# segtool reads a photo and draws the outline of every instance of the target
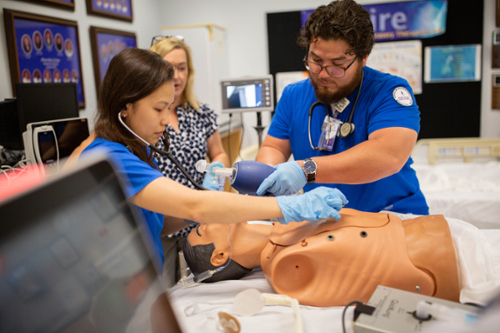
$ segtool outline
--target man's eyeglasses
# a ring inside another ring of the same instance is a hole
[[[357,55],[352,62],[346,67],[334,66],[325,66],[309,61],[305,59],[303,61],[306,68],[309,72],[317,74],[320,73],[323,68],[324,68],[328,75],[332,77],[338,77],[340,78],[345,76],[345,73],[350,66],[356,61],[357,57]]]
[[[168,35],[166,36],[160,35],[152,37],[151,46],[158,41],[159,41],[166,38],[174,38],[178,39],[182,41],[184,41],[184,37],[183,36],[175,35]]]

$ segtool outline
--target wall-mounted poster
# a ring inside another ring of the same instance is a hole
[[[90,29],[90,33],[94,71],[97,92],[98,92],[110,62],[113,57],[122,50],[126,48],[133,48],[137,47],[137,41],[135,33],[122,31],[91,26]]]
[[[475,45],[438,46],[425,48],[425,63],[426,65],[424,78],[426,83],[445,82],[476,81],[481,81],[481,44]]]
[[[286,86],[293,83],[306,79],[310,76],[308,71],[295,71],[293,72],[280,72],[276,73],[275,77],[276,85],[276,98],[277,102],[278,102]]]
[[[78,26],[76,22],[22,12],[4,9],[4,18],[10,65],[12,88],[15,96],[15,83],[42,83],[75,82],[77,86],[78,101],[80,109],[85,107],[85,99],[81,63],[80,48],[78,36]]]
[[[62,9],[66,9],[69,10],[74,11],[75,7],[75,0],[20,0],[22,1],[39,4],[50,6]]]
[[[104,16],[105,17],[128,21],[132,22],[133,18],[132,4],[132,0],[86,0],[87,9],[87,13],[90,15]]]
[[[404,41],[380,43],[375,44],[367,60],[367,66],[378,70],[382,72],[387,73],[401,77],[407,80],[411,87],[414,94],[422,94],[422,44],[420,40],[415,41]]]

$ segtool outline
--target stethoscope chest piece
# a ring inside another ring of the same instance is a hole
[[[354,132],[355,127],[354,123],[348,122],[346,122],[342,124],[340,128],[340,134],[342,138],[345,138]]]

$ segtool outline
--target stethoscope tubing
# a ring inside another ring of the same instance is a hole
[[[144,144],[148,146],[153,151],[158,154],[166,157],[176,165],[177,167],[186,177],[197,189],[204,190],[209,190],[204,187],[196,182],[176,159],[172,156],[170,152],[166,152],[159,149],[152,144],[149,144],[147,141],[140,137],[127,126],[123,120],[121,116],[122,110],[118,114],[118,118],[121,124],[135,137]]]
[[[311,120],[314,108],[319,105],[324,105],[327,110],[327,114],[331,114],[331,106],[326,103],[318,100],[312,104],[309,110],[308,123],[308,134],[310,145],[312,149],[317,151],[326,150],[325,148],[316,147],[312,144],[311,131]],[[354,125],[352,121],[354,113],[360,94],[362,87],[364,76],[364,71],[362,71],[361,79],[359,87],[354,104],[350,112],[348,120],[346,124],[353,127],[353,129],[346,135],[341,138],[345,138],[349,135],[354,132]]]

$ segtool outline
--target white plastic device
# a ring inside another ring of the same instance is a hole
[[[35,155],[35,159],[37,164],[44,164],[46,168],[46,174],[50,174],[55,173],[59,171],[59,148],[55,131],[52,125],[44,125],[33,129],[33,148]],[[44,154],[49,153],[50,149],[54,151],[48,156],[44,156]]]

